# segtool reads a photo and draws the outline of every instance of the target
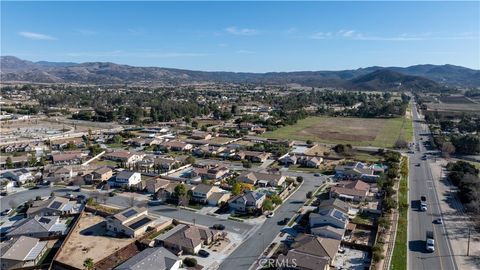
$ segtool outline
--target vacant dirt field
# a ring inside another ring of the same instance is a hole
[[[298,121],[297,125],[287,126],[272,132],[268,132],[262,135],[264,137],[281,139],[302,140],[310,140],[320,142],[333,144],[342,143],[349,143],[353,145],[364,146],[392,147],[395,142],[399,137],[405,135],[404,126],[404,118],[379,119],[363,118],[331,117],[311,117]],[[406,121],[405,126],[411,125],[411,121]],[[406,139],[411,137],[406,133]],[[407,132],[411,132],[411,127]]]
[[[134,241],[136,239],[120,238],[116,238],[108,236],[104,236],[106,232],[105,227],[105,219],[99,216],[87,214],[81,218],[78,225],[71,235],[66,244],[56,260],[73,266],[82,269],[84,260],[91,257],[95,263],[110,254]]]

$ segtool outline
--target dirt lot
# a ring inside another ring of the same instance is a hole
[[[94,262],[96,262],[123,247],[134,241],[134,239],[109,237],[104,235],[106,231],[104,226],[105,222],[105,218],[98,216],[88,214],[81,218],[78,225],[71,235],[68,241],[59,255],[57,259],[58,261],[83,269],[83,263],[85,259],[92,258]]]

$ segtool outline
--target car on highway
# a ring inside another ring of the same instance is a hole
[[[434,235],[433,231],[427,231],[426,234],[426,250],[430,252],[434,252],[435,250],[435,244]]]
[[[201,249],[198,253],[198,255],[205,258],[209,256],[210,254],[209,252],[203,249]]]
[[[417,167],[420,167],[421,165],[422,164],[418,163],[414,165]]]
[[[316,177],[319,177],[321,175],[318,173],[314,173],[315,178]]]
[[[427,205],[426,196],[424,195],[422,195],[420,199],[420,210],[423,211],[427,211]]]
[[[434,220],[434,223],[437,224],[443,224],[443,222],[442,218],[438,218]]]

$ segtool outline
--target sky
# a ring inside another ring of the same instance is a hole
[[[104,61],[139,66],[153,66],[212,71],[232,71],[251,72],[352,69],[371,66],[408,66],[418,64],[451,64],[480,69],[480,2],[264,2],[9,2],[1,1],[1,28],[0,55],[12,55],[31,61],[83,62]]]

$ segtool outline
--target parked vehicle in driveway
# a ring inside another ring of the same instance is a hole
[[[199,256],[207,258],[205,257],[207,257],[211,254],[205,250],[201,249],[198,253]]]

